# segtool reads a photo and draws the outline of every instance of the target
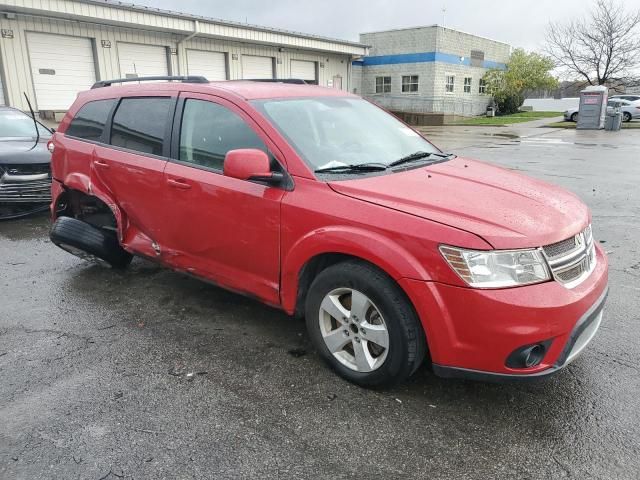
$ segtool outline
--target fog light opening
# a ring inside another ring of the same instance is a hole
[[[515,369],[520,369],[536,367],[541,364],[553,340],[547,340],[539,343],[522,346],[511,353],[506,361],[506,366]]]

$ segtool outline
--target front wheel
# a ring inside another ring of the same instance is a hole
[[[576,112],[577,113],[573,113],[570,118],[571,118],[571,121],[575,123],[578,121],[578,113]]]
[[[329,267],[321,272],[312,283],[306,302],[306,321],[309,334],[320,356],[339,374],[346,379],[361,386],[373,387],[388,386],[402,381],[411,375],[420,365],[424,358],[426,347],[425,335],[413,307],[397,284],[383,272],[371,265],[362,262],[350,261]]]

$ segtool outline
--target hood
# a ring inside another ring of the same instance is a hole
[[[511,249],[543,246],[566,239],[584,229],[589,221],[589,211],[585,204],[573,194],[555,186],[491,165],[458,157],[450,161],[393,174],[329,183],[330,187],[338,193],[447,225],[476,234],[498,249]]]
[[[51,155],[47,148],[47,142],[50,137],[45,137],[40,139],[39,143],[34,147],[35,139],[0,139],[0,164],[41,164],[50,163]]]

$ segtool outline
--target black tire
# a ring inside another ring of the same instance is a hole
[[[623,112],[623,121],[626,122],[630,122],[632,119],[632,115],[628,112]]]
[[[381,270],[367,263],[356,261],[347,261],[329,267],[321,272],[313,281],[306,299],[306,324],[311,339],[320,356],[340,375],[349,381],[364,387],[387,387],[402,382],[415,372],[424,360],[426,349],[426,338],[420,322],[409,300],[397,284]],[[389,336],[389,347],[383,364],[371,372],[357,372],[343,365],[329,350],[323,339],[319,323],[320,307],[325,296],[334,289],[347,288],[357,290],[371,299],[383,317]]]
[[[576,112],[572,114],[571,117],[570,116],[572,122],[577,123],[578,119],[578,113]]]
[[[50,238],[53,243],[64,250],[86,260],[92,260],[99,259],[118,269],[126,268],[131,262],[133,256],[122,248],[113,232],[100,229],[80,220],[69,217],[59,217],[53,225],[50,232]]]

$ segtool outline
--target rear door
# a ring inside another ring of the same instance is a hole
[[[107,134],[109,145],[97,145],[93,168],[95,175],[103,188],[109,191],[125,216],[124,243],[139,253],[148,256],[157,256],[160,250],[159,243],[160,233],[165,219],[163,203],[163,177],[169,151],[170,123],[175,107],[176,97],[167,92],[167,96],[141,97],[129,97],[121,99],[113,114]]]
[[[271,304],[279,304],[280,240],[280,203],[285,193],[283,189],[223,176],[223,164],[226,153],[230,150],[245,148],[257,148],[269,153],[277,151],[275,146],[250,117],[235,105],[218,97],[191,93],[183,96],[178,103],[172,145],[172,160],[166,165],[164,191],[165,202],[164,223],[167,227],[163,241],[167,249],[163,254],[174,267],[212,280],[228,288],[250,293]],[[274,169],[280,165],[273,156]]]

